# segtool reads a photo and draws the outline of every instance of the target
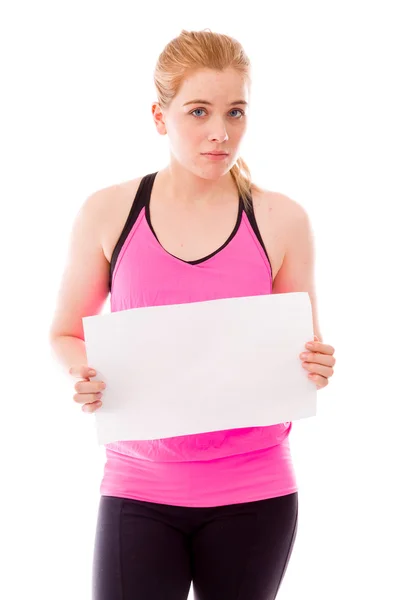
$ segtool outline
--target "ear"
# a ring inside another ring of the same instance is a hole
[[[165,122],[165,118],[161,108],[160,107],[158,102],[154,102],[152,105],[152,111],[153,117],[157,130],[160,135],[166,135],[167,131]]]

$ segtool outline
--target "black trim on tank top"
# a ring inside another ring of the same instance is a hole
[[[271,272],[271,276],[273,277],[272,265],[268,255],[268,253],[263,240],[254,214],[254,210],[252,198],[250,199],[251,207],[245,210],[247,216],[251,226],[260,244],[264,251],[270,266]]]
[[[159,171],[143,176],[141,180],[123,229],[113,251],[110,264],[109,289],[111,292],[112,284],[112,276],[121,250],[142,209],[145,208],[145,218],[153,234],[159,243],[160,243],[152,226],[150,218],[150,198],[155,178],[158,172]],[[239,198],[238,214],[235,226],[231,234],[221,247],[205,257],[191,261],[186,261],[169,253],[164,249],[171,256],[182,262],[189,264],[196,265],[208,260],[224,249],[232,240],[235,236],[241,224],[243,211],[246,213],[250,224],[261,246],[264,251],[270,266],[272,277],[273,275],[272,266],[255,218],[252,199],[250,198],[251,205],[248,209],[245,205],[242,197]]]
[[[170,253],[164,249],[165,252],[174,258],[178,260],[187,264],[195,265],[200,264],[208,260],[214,256],[226,247],[232,240],[235,236],[240,226],[241,220],[242,219],[243,205],[242,199],[240,197],[238,205],[238,210],[236,222],[233,230],[228,238],[219,248],[208,255],[199,259],[191,261],[187,261],[176,256]],[[155,232],[151,223],[150,214],[150,193],[146,196],[146,200],[145,213],[147,222],[153,234],[157,240],[161,247],[162,247]]]
[[[109,283],[109,289],[111,292],[113,274],[118,258],[120,252],[125,242],[141,211],[146,204],[147,198],[150,194],[153,183],[157,173],[157,172],[142,177],[136,193],[128,216],[121,234],[113,251],[110,264]]]

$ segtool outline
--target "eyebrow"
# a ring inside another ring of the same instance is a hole
[[[196,99],[183,104],[183,106],[185,106],[191,104],[195,104],[199,103],[208,105],[212,105],[212,103],[206,100],[200,99]],[[239,104],[246,105],[247,107],[248,104],[249,103],[243,100],[239,100],[231,103],[230,102],[230,106]]]

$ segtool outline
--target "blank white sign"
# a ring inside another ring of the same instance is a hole
[[[307,341],[313,340],[313,325],[311,303],[307,292],[290,293],[235,298],[183,304],[132,309],[83,318],[88,364],[98,371],[94,380],[104,381],[107,386],[103,392],[102,407],[95,412],[96,426],[99,445],[124,440],[147,440],[246,427],[265,426],[315,416],[317,395],[315,383],[310,381],[299,357]]]

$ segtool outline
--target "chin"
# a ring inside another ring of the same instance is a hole
[[[223,164],[217,161],[215,163],[211,163],[211,161],[209,165],[202,165],[199,167],[192,169],[194,172],[205,179],[213,180],[217,180],[222,176],[229,172],[232,167],[232,165]]]
[[[204,172],[200,172],[200,177],[201,177],[208,180],[217,180],[228,173],[230,169],[225,167],[224,169],[212,169],[212,172]]]

